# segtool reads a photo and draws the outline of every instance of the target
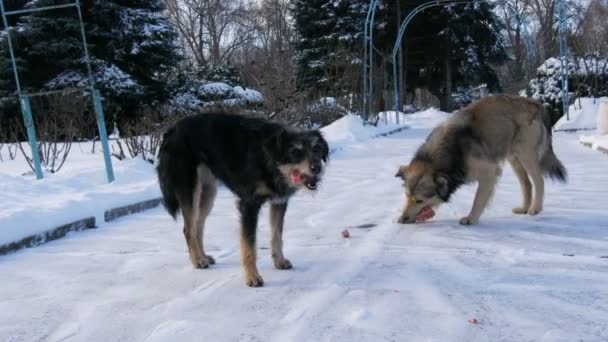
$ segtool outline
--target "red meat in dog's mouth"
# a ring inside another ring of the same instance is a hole
[[[290,174],[291,180],[293,184],[298,185],[303,184],[307,189],[312,190],[316,190],[317,188],[317,178],[304,173],[297,169],[294,169]]]
[[[416,216],[415,221],[418,223],[426,221],[434,217],[435,213],[433,209],[429,206],[426,206],[422,208],[422,209]]]

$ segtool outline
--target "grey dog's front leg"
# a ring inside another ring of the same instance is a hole
[[[473,225],[478,223],[480,217],[488,203],[488,202],[492,195],[498,178],[495,170],[490,170],[490,172],[485,173],[484,176],[479,179],[478,186],[475,197],[474,201],[473,206],[468,216],[464,217],[460,220],[460,224],[467,225]]]

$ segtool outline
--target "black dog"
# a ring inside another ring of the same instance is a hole
[[[256,235],[258,216],[261,206],[267,201],[271,202],[272,256],[276,269],[290,269],[293,265],[283,256],[282,245],[283,222],[288,200],[301,186],[315,191],[328,158],[328,145],[319,131],[301,131],[268,121],[227,114],[200,114],[183,119],[165,133],[160,150],[157,171],[165,207],[174,218],[180,208],[184,219],[184,233],[193,265],[197,268],[206,268],[216,261],[204,252],[203,240],[204,222],[211,210],[216,193],[218,180],[224,184],[239,198],[237,205],[241,215],[241,255],[247,285],[254,287],[263,286],[263,281],[256,267]]]

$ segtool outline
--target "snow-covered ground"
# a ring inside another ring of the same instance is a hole
[[[94,154],[91,143],[80,143],[74,145],[63,169],[57,174],[46,173],[43,180],[37,181],[21,155],[13,161],[0,162],[0,240],[0,246],[28,237],[83,218],[94,216],[97,222],[103,222],[103,215],[105,210],[159,197],[160,193],[153,166],[141,159],[121,161],[113,160],[116,182],[107,184],[103,160],[98,143]],[[324,128],[323,131],[332,149],[336,150],[354,142],[362,142],[381,134],[393,131],[403,126],[381,124],[375,127],[363,126],[363,122],[359,116],[349,115]]]
[[[547,183],[545,211],[536,217],[512,215],[511,208],[519,204],[519,187],[512,171],[506,167],[494,200],[478,226],[462,227],[456,222],[470,208],[475,188],[469,185],[458,192],[451,203],[438,210],[436,218],[424,224],[402,225],[395,223],[403,201],[403,188],[394,175],[398,165],[407,162],[430,130],[428,116],[421,125],[409,116],[411,129],[387,137],[350,143],[334,155],[319,193],[313,196],[302,192],[292,200],[286,219],[285,250],[295,268],[288,271],[275,270],[270,259],[268,214],[266,208],[261,215],[258,265],[266,287],[255,289],[244,286],[238,248],[238,217],[232,194],[221,188],[205,232],[208,251],[218,263],[207,270],[192,270],[179,222],[173,222],[161,208],[127,218],[35,248],[0,257],[0,341],[445,341],[608,341],[608,230],[608,159],[581,145],[575,134],[557,133],[553,136],[556,153],[568,168],[570,180],[567,185]],[[345,240],[339,232],[348,227],[351,237]]]

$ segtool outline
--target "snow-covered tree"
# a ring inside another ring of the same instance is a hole
[[[0,136],[6,138],[10,136],[14,127],[21,118],[16,95],[16,86],[14,78],[12,66],[10,62],[6,29],[4,25],[0,25]],[[29,0],[4,0],[4,6],[6,11],[13,11],[23,9]],[[14,25],[19,21],[20,15],[7,16],[10,31],[13,38],[13,44],[18,49],[21,45],[20,39],[15,39],[16,31]],[[25,69],[26,65],[25,61],[17,55],[17,66],[20,73]]]
[[[451,51],[450,58],[457,68],[454,73],[454,83],[460,86],[472,86],[486,83],[493,90],[498,90],[500,86],[497,76],[491,65],[503,62],[507,60],[506,47],[506,42],[501,34],[502,24],[494,12],[494,5],[484,2],[447,6],[443,8],[442,15],[446,17],[447,25],[445,29],[441,31],[439,37],[450,42]]]
[[[180,60],[175,43],[177,34],[164,15],[164,4],[162,0],[94,0],[82,2],[82,11],[92,64],[93,79],[108,103],[116,110],[115,114],[121,117],[136,115],[142,104],[153,105],[167,100],[170,92],[166,80],[171,71]],[[19,58],[23,60],[23,69],[20,74],[24,87],[30,91],[51,90],[88,86],[88,76],[77,13],[73,7],[49,11],[37,12],[25,16],[20,19],[15,30],[15,40],[20,42],[17,51]],[[38,7],[55,5],[62,2],[55,0],[37,0],[29,2],[28,7]],[[8,61],[0,61],[0,73]]]
[[[337,95],[344,91],[345,84],[343,78],[348,67],[358,62],[361,51],[363,28],[368,1],[360,0],[295,0],[294,5],[294,14],[297,31],[299,35],[296,45],[298,56],[298,85],[305,89],[314,89],[322,93],[333,93]]]
[[[599,97],[608,96],[608,58],[596,55],[590,55],[585,57],[571,58],[568,62],[568,89],[571,101],[577,97]],[[530,81],[527,88],[521,92],[521,95],[527,96],[538,100],[546,105],[554,123],[563,115],[562,95],[563,97],[562,70],[561,60],[554,58],[548,58],[537,70],[536,78]]]
[[[265,101],[263,95],[255,90],[244,87],[240,78],[239,72],[236,67],[229,65],[219,65],[215,66],[208,64],[200,66],[185,63],[171,80],[174,86],[169,103],[170,108],[180,111],[195,111],[220,108],[239,108],[258,109],[263,106]]]

